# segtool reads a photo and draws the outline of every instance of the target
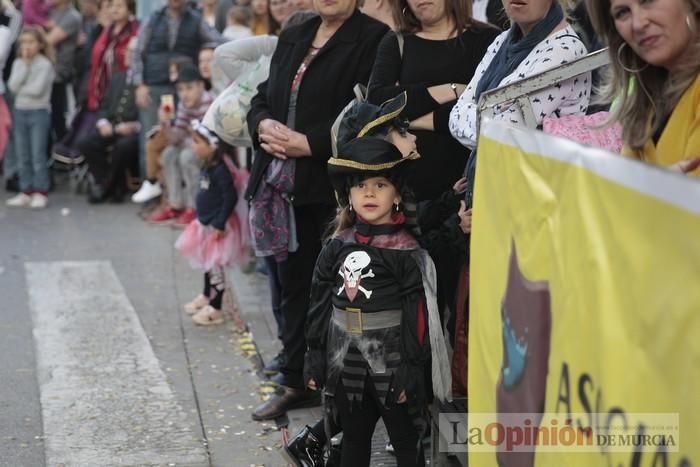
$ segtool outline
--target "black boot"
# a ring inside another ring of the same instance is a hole
[[[323,446],[312,433],[309,426],[305,426],[284,448],[284,454],[285,459],[297,467],[324,467],[323,450]]]

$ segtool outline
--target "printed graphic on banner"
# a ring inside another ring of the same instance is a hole
[[[449,443],[441,450],[469,452],[470,464],[482,467],[700,466],[700,370],[700,216],[700,181],[534,131],[488,122],[482,126],[474,201],[474,223],[471,244],[469,350],[469,403],[467,419],[444,415],[440,427]]]

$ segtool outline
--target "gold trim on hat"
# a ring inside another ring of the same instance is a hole
[[[366,135],[370,131],[374,128],[380,126],[385,123],[397,117],[402,112],[406,105],[404,96],[404,104],[399,108],[394,111],[384,115],[370,122],[363,127],[357,134],[356,138],[360,138]],[[383,105],[393,100],[398,98],[401,94],[395,98],[390,99],[381,105]],[[405,95],[405,91],[401,93]]]
[[[415,160],[420,158],[420,155],[415,151],[407,156],[395,161],[378,164],[366,164],[346,159],[342,159],[340,155],[334,158],[329,159],[327,164],[331,165],[350,168],[365,171],[378,171],[387,170],[406,160]]]

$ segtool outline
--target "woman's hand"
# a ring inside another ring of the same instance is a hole
[[[300,157],[306,157],[311,155],[311,151],[308,139],[304,134],[295,131],[291,131],[289,136],[289,140],[285,148],[285,154],[287,157],[291,157],[295,158]]]
[[[98,131],[100,135],[104,138],[108,138],[112,136],[114,133],[114,128],[111,123],[107,122],[98,126]]]
[[[307,387],[311,390],[316,391],[317,389],[316,383],[315,383],[314,379],[310,379],[307,384]]]
[[[455,195],[459,195],[465,193],[467,186],[467,178],[465,177],[461,177],[453,186],[453,191]]]
[[[407,400],[405,390],[402,390],[397,400],[398,405],[399,404],[402,404],[406,402]]]
[[[135,97],[136,103],[139,108],[146,109],[151,105],[152,101],[150,95],[150,91],[147,85],[142,84],[137,87]]]
[[[465,235],[471,233],[472,217],[472,210],[470,207],[467,211],[465,201],[461,200],[460,203],[460,207],[458,213],[460,220],[460,227]]]
[[[119,124],[114,127],[114,131],[117,135],[124,136],[128,136],[139,132],[141,127],[139,122],[124,122]]]
[[[273,119],[263,119],[258,126],[258,139],[263,149],[270,154],[280,159],[286,159],[290,157],[301,157],[310,156],[311,152],[308,140],[304,134],[291,130],[285,125]]]
[[[257,129],[258,135],[258,140],[265,151],[274,156],[284,159],[285,144],[288,142],[290,129],[285,125],[273,119],[263,119],[259,124]]]
[[[686,174],[695,170],[700,166],[700,156],[695,158],[681,161],[669,167],[669,169],[675,172]]]

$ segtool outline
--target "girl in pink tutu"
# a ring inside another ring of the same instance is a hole
[[[213,325],[224,322],[223,302],[228,289],[224,269],[248,261],[248,236],[246,202],[241,194],[247,183],[247,173],[235,166],[230,157],[234,152],[233,148],[222,140],[212,131],[196,120],[191,123],[192,131],[192,150],[201,163],[202,167],[196,201],[197,218],[190,223],[178,239],[175,246],[194,268],[204,270],[204,292],[184,306],[186,313],[192,315],[192,320],[198,325]],[[243,325],[235,310],[232,310],[237,327],[242,330]]]

